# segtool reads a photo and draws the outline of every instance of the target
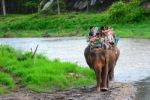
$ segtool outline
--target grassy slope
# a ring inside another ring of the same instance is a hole
[[[5,46],[0,46],[0,56],[1,56],[0,60],[0,64],[1,68],[5,69],[7,73],[8,73],[13,76],[16,76],[17,80],[20,82],[21,86],[22,86],[28,89],[39,92],[44,91],[44,92],[47,91],[55,89],[63,89],[71,87],[75,87],[92,84],[93,82],[94,84],[95,80],[94,72],[93,72],[88,68],[83,68],[71,63],[67,62],[61,62],[57,60],[55,60],[51,61],[41,55],[36,55],[36,59],[35,60],[31,59],[31,53],[23,53],[16,51],[13,49],[9,47]],[[1,72],[0,74],[0,86],[2,82],[3,83],[9,83],[5,85],[8,87],[13,88],[14,86],[12,82],[12,79],[10,78],[6,75],[7,77],[3,81],[3,77],[1,80]],[[6,91],[3,89],[5,89],[3,86],[1,89],[0,87],[0,92],[2,91]],[[75,72],[76,74],[76,75],[74,74]]]
[[[18,37],[41,37],[44,33],[48,33],[50,37],[51,36],[85,36],[88,31],[89,26],[93,25],[94,26],[100,26],[104,24],[108,24],[110,27],[114,28],[115,33],[119,35],[121,37],[129,37],[146,38],[150,38],[150,33],[149,35],[150,30],[149,26],[150,22],[150,18],[148,17],[146,18],[142,21],[138,23],[120,24],[111,24],[106,22],[107,18],[107,15],[102,13],[100,14],[89,14],[83,13],[85,14],[77,13],[73,13],[69,14],[65,14],[58,16],[44,16],[35,14],[31,15],[9,15],[6,17],[0,17],[0,37],[4,37],[2,36],[7,35]]]
[[[112,26],[116,34],[121,37],[136,38],[150,38],[150,28],[149,27],[150,23],[150,19],[148,20],[147,18],[146,20],[139,23],[127,24],[119,24],[121,25],[117,24],[116,25],[114,24],[109,26]]]
[[[8,92],[8,91],[13,89],[14,87],[14,82],[12,78],[12,77],[5,73],[1,72],[0,73],[0,95],[1,95]]]

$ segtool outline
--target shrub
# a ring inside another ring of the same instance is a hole
[[[142,20],[143,16],[143,12],[142,8],[139,7],[137,3],[129,2],[131,3],[124,3],[121,1],[119,2],[117,2],[112,5],[108,10],[107,12],[108,14],[108,21],[114,23],[121,23],[134,22],[138,22]]]

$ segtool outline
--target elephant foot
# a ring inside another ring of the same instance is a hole
[[[108,88],[104,87],[100,89],[103,91],[108,91]]]
[[[98,92],[100,92],[100,87],[97,87],[96,90]]]
[[[115,81],[110,81],[110,84],[113,84],[114,82]]]
[[[114,81],[114,78],[110,78],[109,81]]]

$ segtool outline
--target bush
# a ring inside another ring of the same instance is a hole
[[[143,11],[142,8],[139,7],[137,3],[132,3],[134,2],[127,3],[127,4],[122,2],[122,1],[118,2],[117,2],[112,5],[107,12],[108,14],[108,21],[114,23],[123,23],[134,22],[138,22],[142,20],[143,17],[144,19],[143,15]]]

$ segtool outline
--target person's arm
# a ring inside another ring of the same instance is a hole
[[[108,31],[106,30],[102,30],[103,33],[106,33]]]

